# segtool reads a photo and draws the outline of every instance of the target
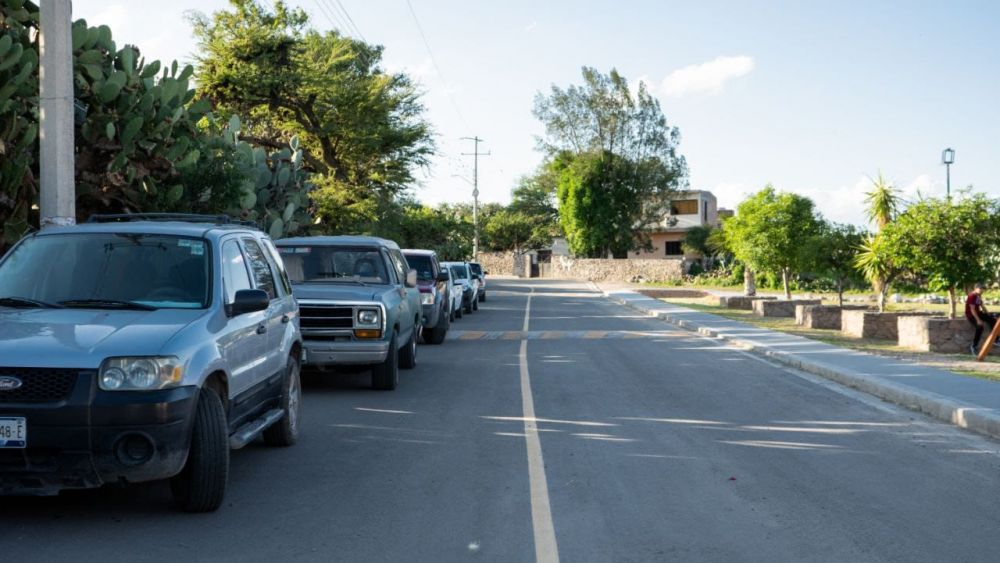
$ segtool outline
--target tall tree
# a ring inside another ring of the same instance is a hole
[[[859,273],[855,261],[855,257],[860,246],[864,243],[865,234],[852,225],[832,223],[822,225],[821,233],[815,238],[812,250],[816,259],[816,268],[819,273],[833,280],[836,286],[838,295],[838,305],[843,307],[843,293],[847,284],[859,281]]]
[[[553,85],[548,95],[536,94],[534,114],[544,125],[547,134],[538,140],[540,148],[546,152],[560,172],[559,204],[562,224],[568,238],[582,241],[575,247],[590,257],[607,251],[619,258],[626,258],[628,250],[650,247],[646,227],[661,222],[666,213],[671,194],[686,185],[686,160],[676,151],[680,136],[678,130],[668,124],[658,101],[650,95],[642,82],[633,94],[626,79],[613,69],[607,75],[586,66],[582,70],[583,84],[563,88]],[[616,209],[601,209],[609,205],[617,205]],[[595,222],[614,221],[609,225]],[[585,213],[574,217],[578,210]]]
[[[890,224],[898,213],[902,202],[897,189],[879,172],[877,178],[870,178],[873,188],[866,193],[865,201],[867,218],[876,226],[877,232],[869,236],[865,243],[859,246],[856,264],[866,276],[875,292],[879,311],[884,311],[886,294],[893,279],[899,273],[899,269],[892,264],[888,246],[878,239],[882,231]]]
[[[792,275],[813,266],[814,255],[809,251],[809,245],[803,243],[819,234],[821,222],[815,211],[813,202],[808,198],[788,192],[777,192],[770,185],[740,203],[735,216],[726,220],[724,230],[726,238],[736,257],[754,271],[768,271],[781,275],[786,299],[791,299],[790,280]]]
[[[954,319],[956,312],[956,293],[961,288],[966,288],[977,282],[988,282],[995,279],[1000,263],[1000,203],[981,194],[964,196],[957,201],[942,199],[922,199],[912,204],[881,232],[894,263],[907,270],[927,277],[931,289],[948,291],[950,304],[950,316]]]
[[[244,125],[242,138],[259,146],[277,149],[285,147],[293,136],[298,138],[304,153],[304,163],[318,189],[312,193],[322,222],[333,232],[369,228],[414,182],[414,170],[427,164],[434,147],[430,126],[426,122],[418,90],[407,74],[386,72],[381,66],[383,49],[342,35],[336,31],[321,33],[309,27],[308,14],[279,0],[273,3],[273,10],[256,0],[230,0],[231,8],[208,16],[197,14],[191,17],[199,46],[195,76],[199,94],[211,100],[217,113],[239,115]]]

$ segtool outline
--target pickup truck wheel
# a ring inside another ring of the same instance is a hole
[[[398,354],[396,350],[397,335],[394,333],[390,341],[389,350],[383,363],[373,366],[372,373],[372,387],[377,390],[394,390],[398,383]]]
[[[415,326],[408,342],[399,352],[399,366],[403,369],[412,369],[416,367],[417,361],[417,327]]]
[[[217,510],[223,501],[228,478],[230,455],[226,417],[220,397],[213,389],[201,389],[196,409],[193,432],[188,458],[185,466],[181,473],[171,479],[170,483],[175,503],[182,510],[190,512],[211,512]]]
[[[299,434],[299,411],[301,400],[301,385],[299,360],[293,355],[289,357],[282,389],[281,406],[284,412],[283,418],[263,432],[263,436],[265,443],[271,446],[285,447],[293,445],[297,442]]]

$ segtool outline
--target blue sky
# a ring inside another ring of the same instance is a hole
[[[951,189],[968,185],[1000,197],[1000,37],[994,33],[1000,12],[1000,2],[809,2],[635,1],[601,2],[541,1],[474,2],[410,0],[434,55],[429,55],[405,0],[339,0],[367,41],[385,45],[385,67],[410,72],[424,88],[429,119],[437,132],[440,152],[415,194],[426,203],[471,201],[471,188],[459,176],[471,178],[471,144],[458,138],[478,134],[492,155],[480,159],[481,200],[507,202],[518,177],[532,171],[541,159],[533,138],[542,131],[531,112],[535,92],[579,81],[579,67],[616,68],[634,82],[643,79],[653,88],[669,121],[682,131],[681,151],[689,160],[691,187],[716,192],[721,206],[734,207],[744,196],[770,182],[778,188],[810,196],[828,219],[863,224],[862,200],[868,178],[881,171],[908,194],[943,194],[945,173],[939,154],[947,145],[957,150]],[[195,47],[184,11],[211,11],[228,5],[224,0],[125,1],[74,0],[75,16],[111,26],[118,41],[138,44],[152,58],[188,60]],[[292,0],[313,15],[315,25],[323,30],[346,20],[334,0]]]

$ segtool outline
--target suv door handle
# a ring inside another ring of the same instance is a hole
[[[267,332],[267,328],[266,324],[262,323],[258,325],[256,330],[256,334],[261,335],[266,333]]]

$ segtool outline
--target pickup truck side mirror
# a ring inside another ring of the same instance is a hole
[[[233,303],[228,307],[230,315],[234,317],[253,312],[262,311],[267,309],[270,302],[269,297],[266,291],[258,289],[244,289],[236,292]]]
[[[447,282],[451,279],[448,273],[444,271],[441,271],[437,276],[436,281],[439,282]]]
[[[417,287],[417,273],[415,269],[410,269],[407,273],[405,281],[405,286],[409,288],[413,288]]]

